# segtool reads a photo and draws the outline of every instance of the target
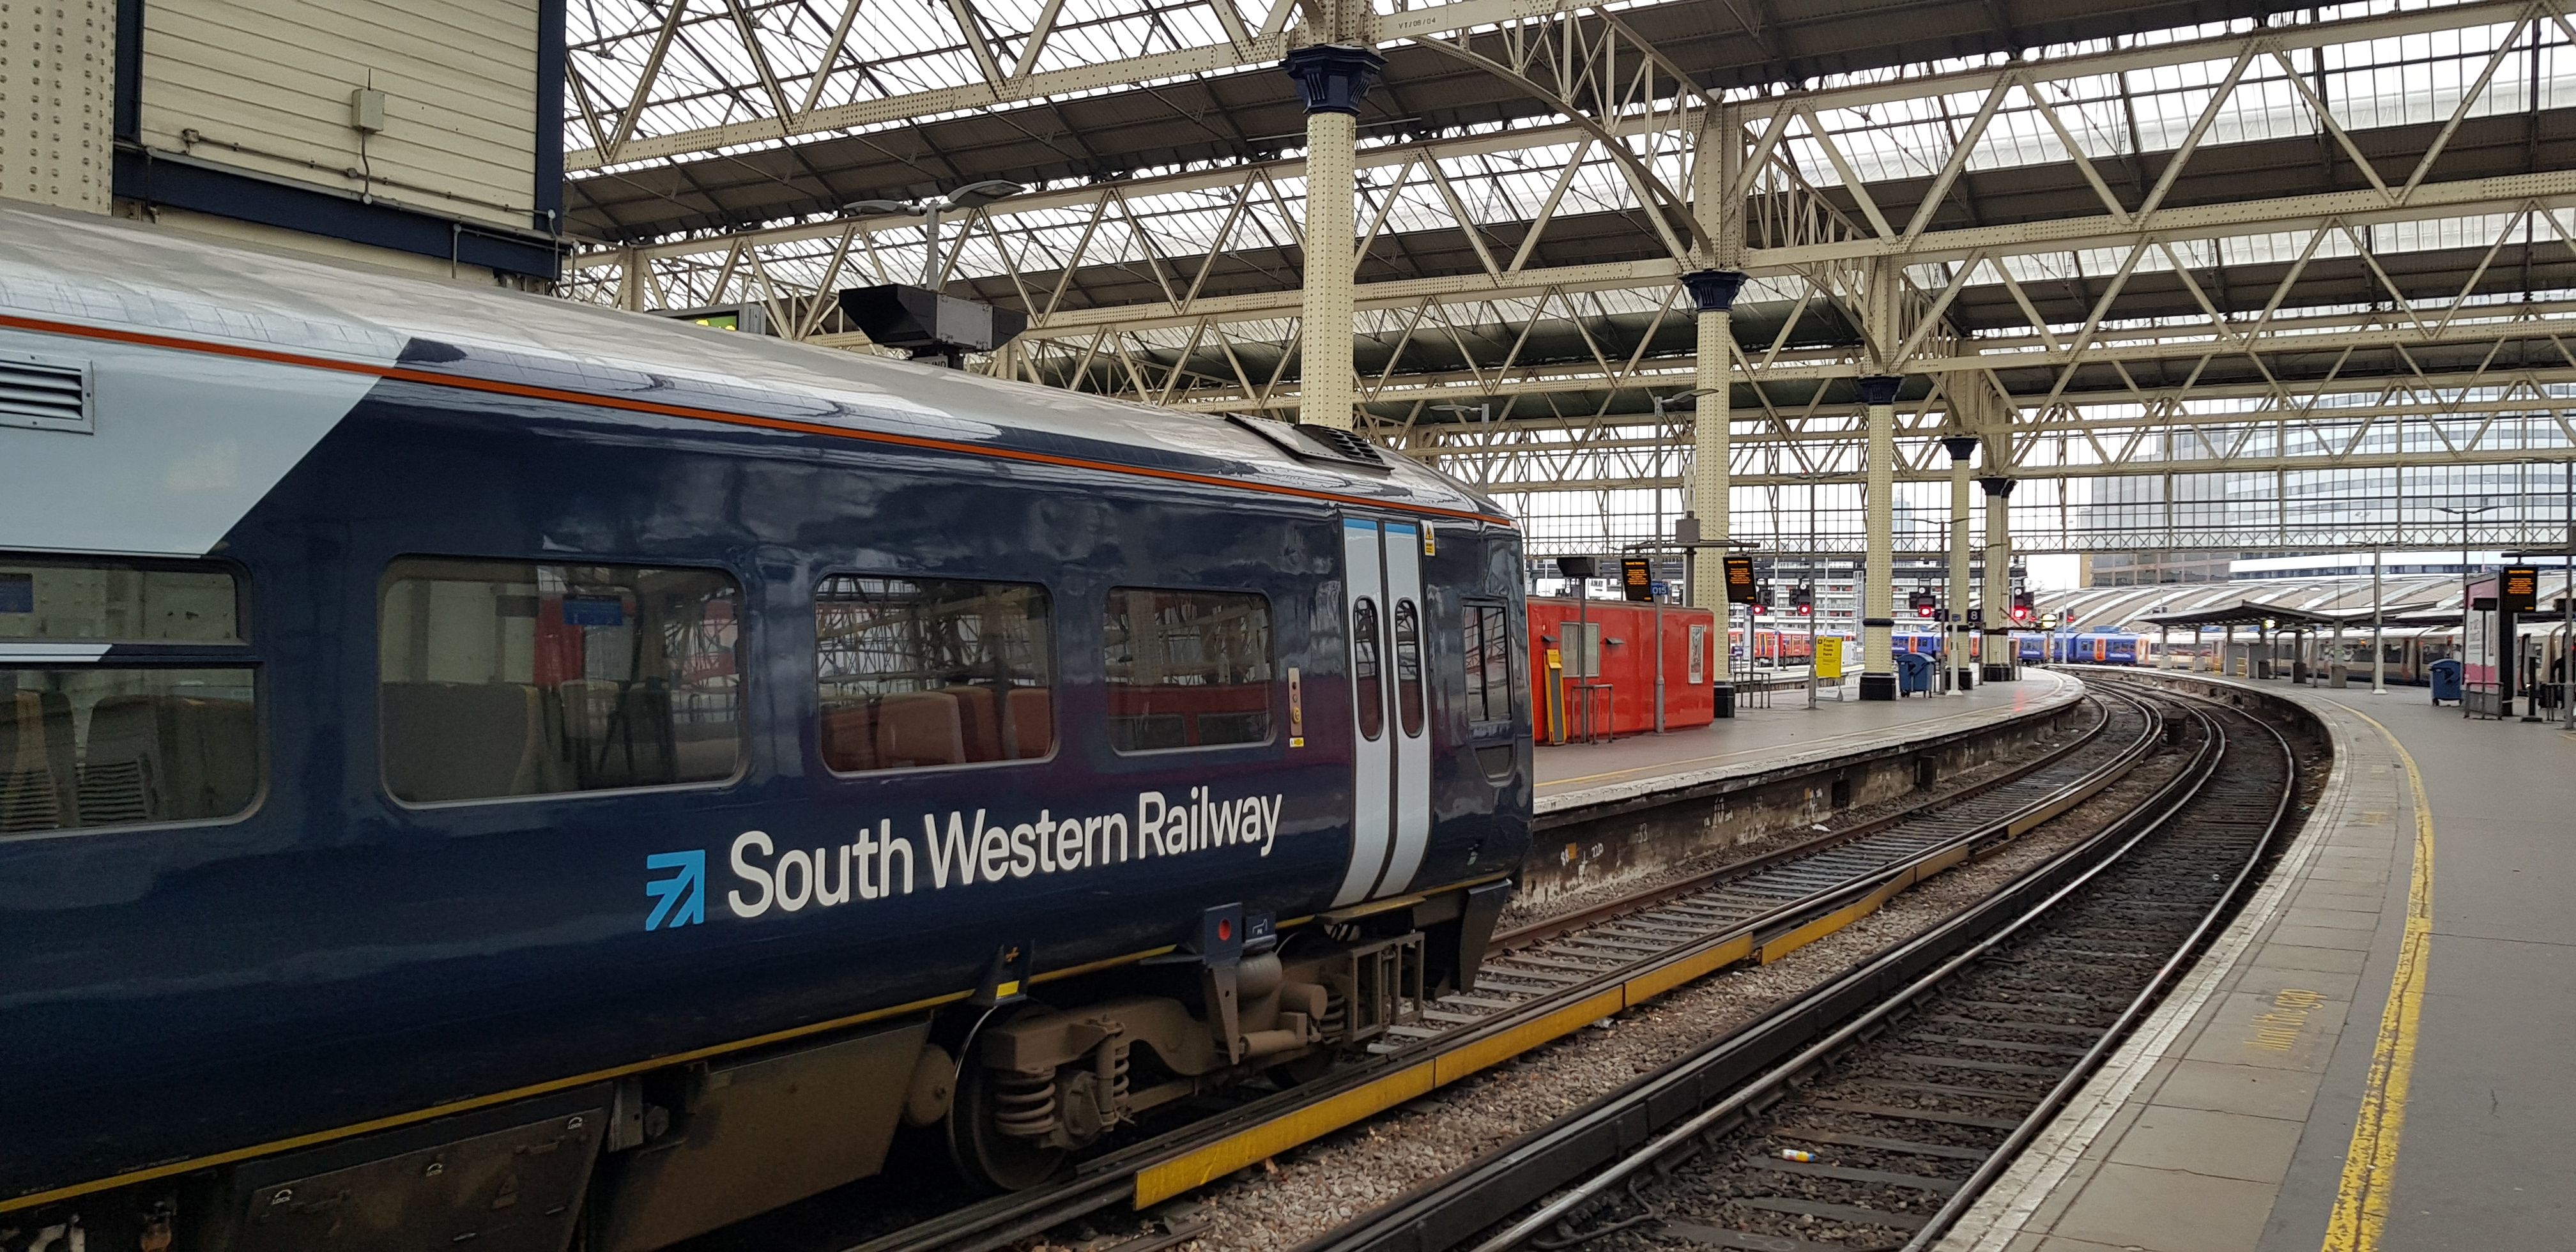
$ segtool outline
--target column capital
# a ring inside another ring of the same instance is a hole
[[[1365,96],[1375,83],[1386,59],[1370,49],[1354,45],[1320,44],[1291,50],[1281,64],[1281,70],[1293,79],[1308,113],[1333,112],[1356,115]]]
[[[1988,496],[1998,498],[2008,498],[2018,480],[2001,476],[1980,477],[1976,480]]]
[[[1863,404],[1873,406],[1893,404],[1905,380],[1901,375],[1864,375],[1854,380]]]
[[[1940,441],[1956,465],[1962,465],[1972,457],[1980,441],[1972,436],[1946,436]]]
[[[1698,313],[1728,312],[1748,276],[1742,271],[1718,269],[1684,272],[1679,278],[1693,299]]]

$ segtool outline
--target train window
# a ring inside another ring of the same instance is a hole
[[[1357,726],[1363,739],[1373,742],[1380,738],[1383,728],[1384,702],[1380,652],[1381,648],[1380,615],[1373,599],[1363,597],[1353,605],[1352,630],[1354,697]]]
[[[1109,593],[1104,630],[1104,659],[1109,700],[1109,739],[1115,750],[1130,752],[1267,742],[1272,733],[1273,669],[1270,605],[1260,595],[1117,588]]]
[[[0,834],[228,818],[249,810],[259,790],[261,770],[254,673],[250,667],[170,668],[83,667],[0,668]]]
[[[1466,672],[1466,705],[1471,723],[1508,723],[1512,710],[1510,668],[1512,650],[1506,610],[1502,605],[1470,604],[1465,607],[1464,653]]]
[[[156,567],[118,562],[0,561],[0,641],[0,650],[38,663],[58,653],[78,664],[0,666],[0,835],[229,818],[250,810],[260,789],[262,768],[254,667],[244,663],[237,580],[224,569]],[[150,644],[150,665],[100,663],[114,644]]]
[[[222,570],[142,567],[117,563],[0,563],[0,638],[23,640],[141,642],[174,644],[241,641],[237,588],[233,576]]]
[[[1397,600],[1393,617],[1397,702],[1401,730],[1407,738],[1419,737],[1423,731],[1424,711],[1419,613],[1413,600]]]
[[[826,578],[817,589],[816,612],[821,751],[829,768],[846,773],[1048,757],[1055,747],[1049,597],[1043,588],[1030,584],[839,575]]]
[[[471,800],[721,781],[734,776],[743,758],[740,637],[742,595],[734,579],[718,571],[436,559],[394,561],[382,584],[379,630],[381,765],[385,786],[399,800],[416,802]]]

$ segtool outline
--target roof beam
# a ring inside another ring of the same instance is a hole
[[[2419,186],[2404,206],[2390,206],[2374,191],[2331,193],[2166,210],[2124,223],[2108,215],[1924,233],[1909,248],[1901,238],[1857,238],[1842,242],[1746,250],[1745,270],[1757,277],[1796,274],[1827,264],[1895,254],[1911,263],[2064,252],[2080,248],[2137,247],[2152,240],[2213,238],[2318,228],[2331,222],[2355,226],[2514,211],[2535,202],[2546,210],[2576,207],[2576,169]],[[1358,308],[1402,307],[1427,299],[1531,299],[1547,292],[1649,287],[1677,282],[1681,265],[1667,258],[1524,270],[1500,278],[1478,273],[1360,284],[1354,300]],[[1237,321],[1294,317],[1301,306],[1298,291],[1284,290],[1201,299],[1184,314],[1163,303],[1069,309],[1032,324],[1027,335],[1044,338],[1083,334],[1103,326],[1134,330],[1186,325],[1208,316]]]
[[[786,121],[771,117],[630,139],[606,157],[596,148],[565,153],[567,174],[599,169],[610,163],[680,156],[737,145],[871,127],[1046,96],[1073,95],[1167,79],[1276,65],[1290,48],[1293,32],[1282,30],[1249,38],[1034,74],[1009,82],[974,82],[807,110]],[[1574,0],[1451,0],[1422,8],[1363,17],[1358,38],[1372,44],[1432,36],[1502,22],[1572,12],[1587,6]]]

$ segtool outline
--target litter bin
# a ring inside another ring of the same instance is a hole
[[[1929,694],[1932,689],[1937,660],[1927,653],[1903,652],[1895,655],[1898,670],[1899,694]]]
[[[2432,662],[2429,667],[2429,679],[2432,702],[2437,705],[2445,701],[2457,703],[2462,699],[2462,662],[2456,659],[2444,658]]]
[[[1718,719],[1730,719],[1735,716],[1736,690],[1732,683],[1717,683],[1712,687],[1713,703],[1713,716]]]

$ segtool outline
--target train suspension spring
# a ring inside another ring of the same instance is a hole
[[[1046,1137],[1056,1125],[1058,1112],[1055,1079],[1052,1072],[1040,1074],[1010,1072],[997,1074],[993,1081],[993,1122],[998,1130],[1013,1137],[1034,1139]]]

